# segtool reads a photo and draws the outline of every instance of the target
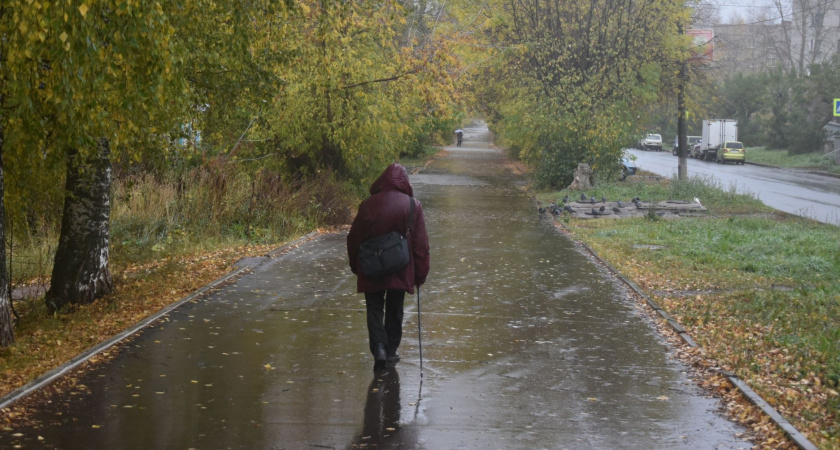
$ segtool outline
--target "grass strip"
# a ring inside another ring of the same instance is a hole
[[[630,182],[601,184],[585,195],[628,202],[635,195],[650,201],[699,199],[709,211],[705,216],[668,220],[654,216],[616,220],[559,218],[575,237],[586,243],[606,261],[635,282],[670,313],[723,369],[736,373],[820,448],[840,448],[840,426],[838,420],[840,373],[840,228],[772,211],[751,196],[738,195],[700,177],[684,182],[640,176]],[[544,204],[581,195],[577,191],[542,192],[536,196]]]
[[[766,149],[765,147],[750,147],[746,149],[747,159],[750,162],[780,167],[791,168],[815,168],[829,171],[835,173],[840,173],[840,167],[835,164],[833,155],[829,156],[821,152],[791,155],[787,150]]]

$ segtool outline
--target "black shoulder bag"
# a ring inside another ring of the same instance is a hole
[[[362,274],[370,278],[381,278],[399,271],[408,265],[410,261],[410,252],[407,237],[413,223],[415,206],[413,197],[409,197],[410,207],[405,236],[394,230],[384,235],[369,239],[360,244],[358,254],[358,263]]]

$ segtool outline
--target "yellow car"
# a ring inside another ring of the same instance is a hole
[[[737,141],[726,141],[718,150],[716,156],[716,162],[721,163],[725,163],[729,161],[732,161],[736,163],[744,164],[746,159],[745,156],[745,149],[742,143]]]

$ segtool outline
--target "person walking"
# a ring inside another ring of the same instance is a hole
[[[365,294],[369,345],[375,361],[374,370],[380,370],[388,364],[396,364],[400,358],[397,351],[401,341],[405,295],[414,293],[415,286],[424,284],[430,268],[429,245],[421,203],[413,197],[413,189],[409,182],[407,171],[402,165],[395,163],[387,167],[370,188],[370,196],[362,202],[347,237],[347,247],[350,269],[357,277],[357,292]],[[410,259],[407,265],[395,273],[379,278],[370,278],[361,273],[358,256],[360,244],[371,238],[382,236],[393,231],[403,234],[408,241]],[[409,201],[414,203],[413,220],[408,230],[408,219],[412,213]]]
[[[457,129],[455,132],[456,136],[456,145],[457,147],[461,147],[463,141],[463,137],[464,133],[461,129]]]

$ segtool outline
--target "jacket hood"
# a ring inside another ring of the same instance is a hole
[[[387,167],[372,185],[369,191],[371,195],[390,190],[397,190],[413,197],[413,190],[409,182],[407,172],[404,166],[394,163]]]

